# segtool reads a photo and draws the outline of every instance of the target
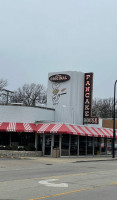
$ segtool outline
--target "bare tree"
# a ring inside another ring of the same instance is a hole
[[[95,116],[103,118],[112,118],[113,116],[113,98],[109,98],[105,99],[94,99],[93,102],[92,111],[92,115]]]
[[[6,87],[7,85],[7,80],[0,79],[0,91]]]
[[[36,84],[32,83],[33,84],[28,85],[30,84],[24,84],[22,88],[18,88],[18,90],[14,92],[13,99],[12,97],[12,102],[18,103],[22,103],[27,106],[35,106],[39,104],[39,103],[44,104],[45,104],[47,100],[46,93],[44,86],[40,84]]]
[[[7,85],[7,80],[0,79],[0,104],[7,104],[8,100],[8,93],[6,89],[5,88]]]

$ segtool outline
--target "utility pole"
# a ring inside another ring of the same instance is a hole
[[[114,84],[114,103],[113,107],[114,105],[113,112],[113,133],[112,146],[112,158],[116,157],[115,156],[115,101],[116,91],[116,87],[117,79]]]

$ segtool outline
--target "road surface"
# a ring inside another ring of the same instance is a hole
[[[23,159],[25,160],[19,159],[0,159],[0,200],[37,200],[41,199],[54,200],[72,200],[70,199],[77,200],[117,200],[117,160],[111,161],[104,161],[82,162],[78,162],[72,159],[68,162],[64,159],[59,161],[55,157],[55,160],[47,159],[40,159],[42,160],[36,159]]]

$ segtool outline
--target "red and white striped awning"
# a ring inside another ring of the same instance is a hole
[[[98,137],[103,137],[112,138],[113,136],[113,129],[105,128],[90,127],[81,125],[82,126],[77,125],[67,124],[57,123],[51,124],[47,123],[41,124],[36,125],[32,123],[18,123],[0,122],[0,132],[27,132],[44,133],[49,133],[66,134],[71,134],[83,136]],[[117,137],[117,129],[116,131],[116,139]]]
[[[82,126],[67,124],[62,124],[56,123],[54,124],[38,124],[37,127],[37,133],[50,133],[67,134],[71,134],[84,136],[97,137],[103,137],[112,138],[113,136],[113,131],[112,129],[91,127],[80,125]],[[117,136],[116,134],[116,139],[117,137]],[[117,134],[117,130],[116,133]]]
[[[4,123],[0,122],[0,131],[7,132],[35,132],[36,131],[36,127],[35,124],[31,123],[16,123],[2,122]]]

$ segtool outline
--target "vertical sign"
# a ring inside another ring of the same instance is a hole
[[[93,86],[93,73],[85,73],[85,77],[84,90],[84,118],[90,118],[92,114],[92,100]]]

